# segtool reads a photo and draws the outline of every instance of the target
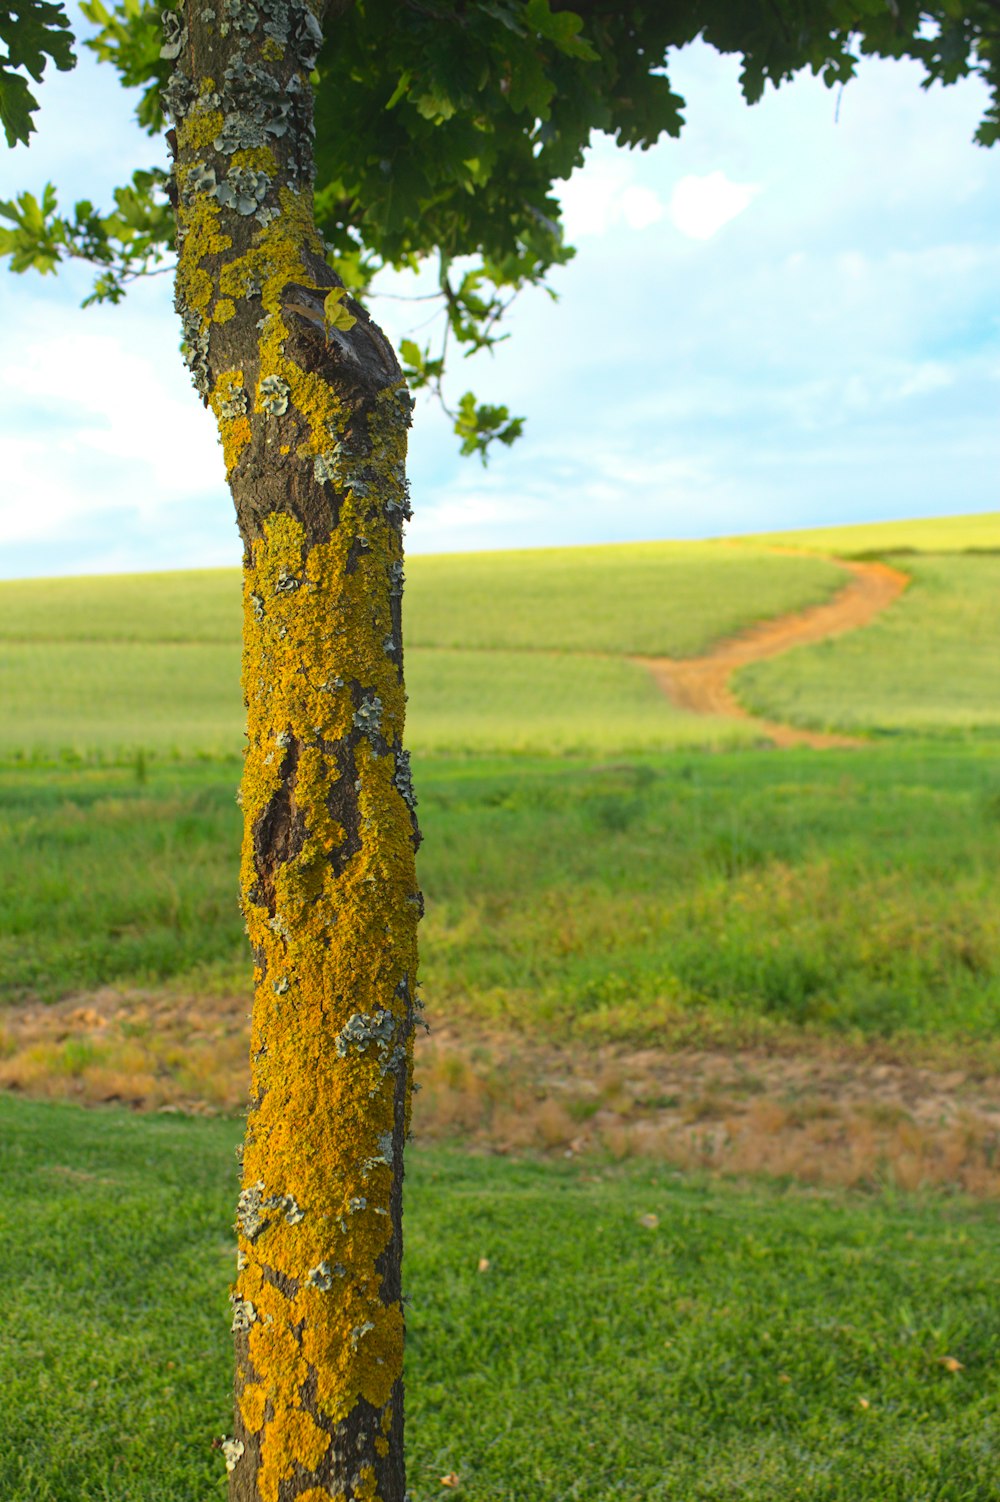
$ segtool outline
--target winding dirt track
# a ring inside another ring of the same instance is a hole
[[[735,637],[721,643],[703,657],[684,659],[638,657],[633,660],[647,668],[663,692],[680,708],[695,713],[753,722],[769,740],[781,747],[805,745],[818,749],[858,745],[857,740],[847,736],[810,731],[753,717],[741,704],[728,685],[734,671],[750,663],[773,657],[801,645],[809,644],[865,626],[898,598],[909,583],[908,575],[881,562],[857,562],[830,558],[831,562],[850,576],[848,584],[830,602],[761,623]]]

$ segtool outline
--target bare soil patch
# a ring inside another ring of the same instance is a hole
[[[947,1185],[984,1198],[1000,1194],[1000,1079],[973,1066],[943,1068],[822,1042],[793,1050],[688,1048],[673,1050],[562,1046],[541,1038],[494,1031],[466,1022],[437,1026],[419,1042],[414,1126],[417,1138],[460,1140],[479,1149],[504,1153],[537,1152],[568,1156],[651,1156],[673,1164],[740,1174],[763,1172],[817,1184],[855,1186],[892,1182],[906,1189]],[[245,1103],[249,1025],[247,997],[190,997],[109,989],[49,1006],[28,1005],[5,1012],[0,1033],[0,1086],[33,1095],[126,1104],[138,1110],[235,1114]]]
[[[825,749],[859,744],[854,738],[811,731],[755,718],[742,706],[728,685],[732,674],[742,666],[867,625],[899,597],[909,582],[907,574],[884,563],[829,559],[850,576],[849,582],[831,602],[764,622],[715,647],[709,654],[692,659],[633,658],[648,669],[665,694],[679,707],[695,713],[753,721],[767,738],[782,747],[802,745]]]

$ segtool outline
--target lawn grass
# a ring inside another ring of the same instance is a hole
[[[985,1502],[996,1493],[1000,1340],[995,1293],[996,1207],[893,1193],[863,1196],[689,1179],[643,1162],[603,1167],[477,1158],[419,1146],[408,1156],[406,1285],[409,1292],[407,1378],[409,1477],[413,1502],[441,1497],[440,1477],[457,1472],[461,1495],[479,1502],[698,1502]],[[0,1230],[8,1302],[0,1337],[0,1495],[8,1502],[197,1502],[219,1495],[224,1471],[211,1439],[229,1430],[230,1345],[227,1295],[233,1264],[236,1122],[156,1117],[0,1099],[0,1153],[5,1191]]]
[[[990,1040],[1000,1021],[1000,936],[995,919],[995,876],[1000,836],[1000,775],[989,746],[893,745],[855,751],[669,755],[609,761],[581,758],[418,759],[416,780],[425,839],[418,865],[428,909],[421,931],[423,980],[431,1012],[601,1041],[623,1039],[660,1044],[674,1036],[759,1036],[802,1027],[845,1037]],[[237,764],[152,765],[141,775],[127,768],[23,769],[0,773],[0,994],[9,1002],[30,993],[50,999],[107,984],[181,983],[209,989],[247,985],[249,964],[234,894],[240,819],[234,799]]]
[[[842,557],[860,557],[915,552],[934,553],[1000,550],[1000,511],[953,516],[915,519],[818,528],[810,528],[760,534],[733,540],[744,544],[789,546],[814,552]]]
[[[739,697],[755,713],[801,725],[880,735],[964,735],[971,731],[995,735],[1000,727],[1000,555],[920,556],[900,559],[914,581],[900,599],[869,627],[741,669],[733,683]]]

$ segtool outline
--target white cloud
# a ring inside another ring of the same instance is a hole
[[[741,184],[731,181],[722,170],[716,170],[705,176],[690,175],[681,178],[674,188],[669,205],[670,218],[675,227],[687,237],[699,240],[708,240],[715,236],[722,227],[743,212],[761,190],[756,184]]]
[[[586,166],[576,171],[559,189],[563,221],[567,238],[573,242],[604,236],[623,226],[630,230],[645,230],[666,217],[666,205],[655,187],[639,180],[642,164],[619,150],[609,138],[601,138],[589,152]]]
[[[666,212],[666,207],[656,192],[642,185],[631,185],[621,194],[621,212],[623,220],[630,228],[639,230],[647,228],[663,219]]]

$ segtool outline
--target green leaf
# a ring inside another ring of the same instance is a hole
[[[484,466],[488,461],[488,449],[493,442],[498,441],[509,447],[522,435],[524,423],[524,418],[511,418],[508,407],[500,405],[478,404],[472,392],[466,392],[460,400],[458,413],[454,421],[454,432],[461,441],[461,452],[465,455],[478,453]]]
[[[525,9],[525,18],[538,34],[554,42],[560,51],[567,55],[590,61],[599,61],[599,55],[587,40],[578,36],[584,24],[580,16],[571,11],[552,12],[548,0],[530,0]]]
[[[457,111],[457,107],[454,101],[446,94],[439,90],[426,92],[413,100],[419,115],[435,124],[440,124],[453,118]]]
[[[424,367],[424,355],[419,346],[411,339],[404,339],[400,341],[399,350],[403,361],[417,371],[422,371]]]
[[[26,81],[21,75],[11,72],[0,64],[0,122],[3,126],[8,146],[12,147],[19,143],[27,144],[34,128],[33,113],[38,107],[38,101],[31,92]]]
[[[545,119],[549,116],[549,104],[556,92],[555,84],[546,71],[540,58],[533,51],[525,50],[518,53],[511,65],[509,93],[510,106],[517,113],[525,111],[538,118]]]
[[[15,9],[0,9],[0,37],[6,46],[8,63],[14,68],[23,68],[37,81],[41,80],[49,57],[62,72],[71,69],[75,62],[72,46],[73,38],[69,20],[62,5],[46,0],[19,0]]]
[[[26,144],[35,128],[33,117],[39,103],[18,69],[24,69],[36,82],[42,79],[47,62],[50,58],[59,70],[66,71],[74,67],[73,38],[69,20],[62,5],[48,0],[19,0],[15,7],[0,9],[0,40],[6,48],[6,57],[0,52],[0,118],[8,145]]]
[[[346,332],[355,326],[357,320],[343,305],[343,300],[346,295],[346,289],[342,287],[332,288],[324,300],[324,319],[327,329],[336,329]]]
[[[395,89],[387,102],[385,106],[386,111],[392,110],[406,94],[408,92],[412,76],[410,72],[406,70],[401,75]]]

